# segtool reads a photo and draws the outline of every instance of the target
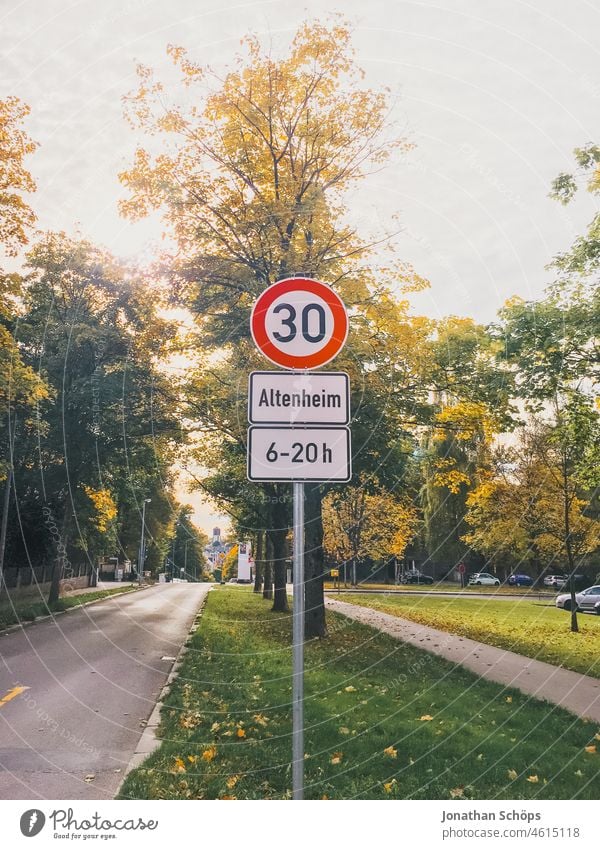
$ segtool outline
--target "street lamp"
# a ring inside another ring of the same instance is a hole
[[[142,578],[145,560],[145,522],[146,504],[151,503],[151,499],[147,498],[143,501],[142,517],[141,536],[138,563],[138,584],[142,585]]]

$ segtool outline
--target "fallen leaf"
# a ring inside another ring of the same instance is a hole
[[[478,761],[482,761],[483,759],[483,753],[481,753],[477,755],[477,759]]]
[[[511,696],[507,696],[505,700],[508,703],[512,703],[513,699],[513,697]]]
[[[232,789],[236,785],[240,778],[240,776],[238,775],[233,775],[226,780],[226,785],[228,789]]]
[[[516,770],[512,769],[508,769],[507,773],[507,777],[512,781],[516,780],[518,776],[518,774]]]
[[[215,746],[211,746],[206,748],[202,754],[202,760],[210,763],[217,755],[217,750]]]
[[[343,735],[346,735],[350,734],[350,729],[347,727],[344,726],[339,728],[339,733]]]
[[[392,779],[392,781],[383,784],[384,790],[386,793],[390,794],[397,783],[396,779]]]
[[[344,688],[346,692],[356,692],[356,688],[354,686],[350,685]]]
[[[464,796],[464,786],[460,786],[450,790],[450,794],[452,798],[463,798]]]
[[[583,777],[583,772],[581,770],[577,770],[574,774],[579,777]]]
[[[91,783],[94,779],[95,781],[95,774],[88,774],[87,776],[86,774],[84,781],[88,783]]]
[[[331,763],[335,765],[340,764],[343,758],[343,753],[341,752],[337,752],[332,755],[331,759]]]
[[[244,729],[242,728],[238,728],[236,732],[238,738],[244,738],[246,737],[246,733]]]
[[[539,781],[537,774],[533,775],[530,775],[526,780],[530,783],[538,783]]]
[[[397,749],[391,745],[389,746],[383,750],[385,755],[389,756],[389,757],[394,759],[397,758]]]
[[[430,715],[426,714],[421,716],[419,721],[432,721],[433,719],[434,718]]]
[[[591,754],[595,754],[597,750],[597,749],[596,745],[591,745],[584,747],[586,752]]]
[[[180,757],[176,757],[175,759],[174,766],[174,771],[177,772],[184,772],[186,771],[186,767],[184,762]]]
[[[262,726],[266,726],[268,722],[268,718],[265,716],[261,714],[256,714],[253,718],[256,723]]]

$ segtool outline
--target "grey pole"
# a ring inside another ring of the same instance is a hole
[[[139,560],[138,567],[138,584],[141,585],[143,581],[142,573],[143,571],[145,559],[145,520],[146,504],[151,502],[151,499],[144,499],[142,511],[142,523],[141,536],[138,560]]]
[[[304,483],[294,482],[293,488],[293,668],[292,717],[293,721],[292,734],[292,771],[293,799],[302,801],[304,788],[304,720],[303,716],[304,680],[304,610],[305,606],[304,593]]]

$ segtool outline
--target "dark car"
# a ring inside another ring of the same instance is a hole
[[[433,578],[417,571],[405,572],[400,581],[405,584],[426,584],[431,585],[435,582]]]
[[[520,573],[516,573],[509,576],[508,581],[509,586],[533,586],[534,581],[531,577],[525,574]]]

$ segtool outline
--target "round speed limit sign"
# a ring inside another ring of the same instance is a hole
[[[251,332],[256,345],[266,358],[276,365],[292,370],[318,368],[331,361],[344,346],[348,333],[348,318],[344,304],[337,294],[326,284],[313,279],[297,277],[279,281],[273,284],[260,295],[255,304],[251,316]]]

